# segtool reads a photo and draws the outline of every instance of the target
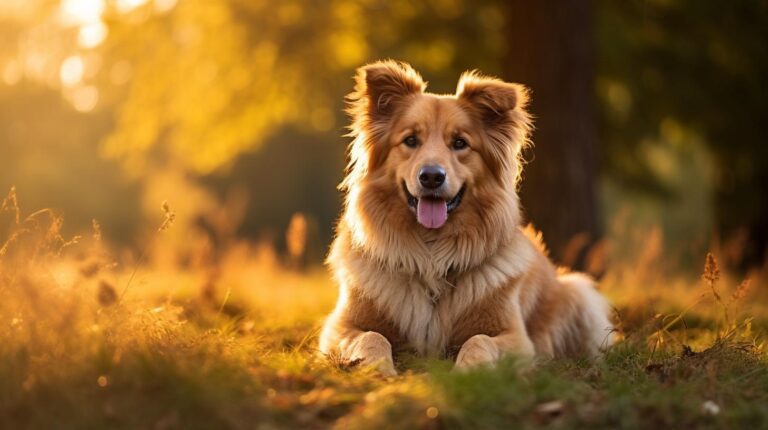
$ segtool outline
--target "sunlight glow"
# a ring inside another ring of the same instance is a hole
[[[60,7],[63,21],[68,24],[81,25],[99,22],[105,7],[104,0],[62,0]]]
[[[22,18],[28,18],[34,11],[35,2],[31,2],[34,5],[30,5],[30,0],[0,0],[0,17],[17,19]]]
[[[80,112],[91,112],[95,107],[99,98],[99,91],[93,86],[83,86],[74,90],[71,95],[71,103],[76,110]]]
[[[42,53],[32,50],[31,50],[22,58],[23,64],[22,69],[26,77],[34,79],[44,80],[50,67],[47,59],[48,57]]]
[[[80,29],[78,35],[78,43],[81,48],[94,48],[101,44],[107,36],[108,30],[106,25],[101,20],[93,23],[83,25]]]
[[[78,278],[78,273],[75,266],[64,262],[60,262],[51,267],[50,274],[56,285],[62,288],[72,288],[75,284]]]
[[[126,13],[132,10],[145,4],[148,0],[117,0],[116,5],[118,12],[122,13]]]
[[[60,68],[60,77],[62,85],[69,87],[77,85],[82,79],[85,69],[84,61],[81,56],[75,55],[65,59]]]

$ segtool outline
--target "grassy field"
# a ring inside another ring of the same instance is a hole
[[[135,257],[116,258],[103,242],[97,223],[92,234],[74,240],[60,237],[61,219],[46,210],[26,216],[7,201],[2,220],[11,227],[0,248],[0,428],[257,428],[326,428],[395,429],[426,428],[768,428],[768,360],[760,339],[768,325],[767,294],[758,273],[749,285],[721,274],[711,259],[702,279],[658,275],[648,263],[608,270],[601,287],[615,304],[623,339],[600,362],[558,361],[540,363],[535,370],[521,370],[511,358],[492,369],[479,369],[465,373],[451,372],[451,362],[397,356],[400,377],[382,378],[366,369],[349,369],[331,364],[316,353],[317,334],[323,318],[335,301],[336,290],[322,268],[301,272],[286,270],[271,248],[237,242],[205,264],[192,258],[161,265],[150,251],[138,251]],[[159,241],[173,219],[170,210],[151,242]]]

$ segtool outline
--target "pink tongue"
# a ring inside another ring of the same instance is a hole
[[[417,219],[419,223],[425,227],[433,229],[439,228],[447,221],[447,205],[445,200],[422,198],[418,200],[417,209]]]

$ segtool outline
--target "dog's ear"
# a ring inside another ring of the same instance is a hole
[[[460,79],[457,90],[458,98],[466,102],[476,109],[485,122],[491,124],[507,121],[510,113],[516,109],[524,110],[528,102],[528,92],[524,85],[504,82],[495,78],[483,76],[476,72],[464,72]]]
[[[528,91],[526,87],[520,84],[508,83],[495,78],[483,76],[473,71],[464,73],[459,80],[456,95],[462,106],[475,118],[483,124],[483,128],[488,138],[488,147],[487,161],[494,171],[500,172],[502,168],[507,167],[516,159],[522,147],[526,145],[531,126],[531,119],[526,110],[528,102]]]
[[[365,117],[368,122],[379,122],[388,121],[409,95],[422,93],[426,86],[421,77],[411,66],[405,63],[389,60],[377,62],[358,68],[355,80],[355,89],[347,98],[349,102],[349,111],[356,123]]]
[[[363,157],[367,158],[366,164],[368,169],[372,170],[386,159],[389,146],[384,142],[385,136],[390,129],[390,123],[396,112],[407,104],[409,96],[422,93],[426,86],[420,75],[409,65],[405,63],[388,60],[374,63],[358,68],[355,80],[355,88],[347,97],[347,112],[352,119],[349,136],[356,137],[352,152],[353,163],[359,162]],[[361,149],[357,151],[353,150],[356,145]]]

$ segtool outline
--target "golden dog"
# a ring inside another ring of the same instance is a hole
[[[320,337],[320,351],[343,360],[376,366],[383,374],[395,374],[392,351],[409,347],[421,355],[455,357],[456,369],[494,362],[506,354],[528,357],[596,356],[612,339],[607,304],[588,277],[574,273],[560,273],[549,260],[539,239],[521,226],[520,206],[516,191],[521,169],[520,151],[527,141],[532,122],[526,110],[528,91],[522,86],[468,72],[461,76],[455,96],[425,93],[426,83],[408,64],[385,60],[359,68],[354,90],[348,97],[348,111],[352,118],[349,172],[340,187],[346,194],[344,210],[327,260],[340,286],[340,295],[335,309],[326,321]]]

